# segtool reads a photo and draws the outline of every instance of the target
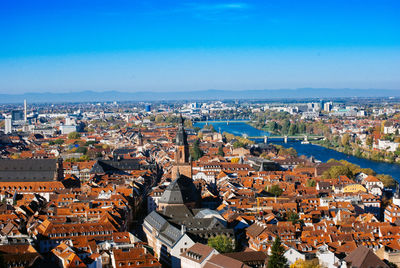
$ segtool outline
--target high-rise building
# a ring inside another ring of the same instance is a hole
[[[324,107],[323,107],[325,112],[330,112],[332,109],[332,105],[333,107],[332,102],[326,102],[325,104],[324,102]]]
[[[8,115],[10,116],[6,116],[5,121],[5,134],[8,134],[12,132],[12,116]]]
[[[20,121],[24,120],[24,112],[21,110],[15,110],[11,111],[11,117],[13,121]]]

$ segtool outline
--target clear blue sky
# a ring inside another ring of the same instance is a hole
[[[312,87],[351,88],[375,88],[400,89],[400,0],[295,0],[211,1],[115,0],[0,0],[0,93],[12,93],[53,91],[58,92],[87,90],[158,91],[216,89],[270,89]]]

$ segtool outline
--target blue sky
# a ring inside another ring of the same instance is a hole
[[[156,91],[178,91],[212,89],[270,89],[312,87],[400,89],[400,0],[310,0],[218,1],[108,0],[48,0],[1,0],[0,5],[0,93],[44,92],[49,91],[60,92],[85,90]]]

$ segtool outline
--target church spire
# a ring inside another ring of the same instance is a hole
[[[181,146],[187,146],[188,144],[187,139],[187,135],[184,128],[184,119],[182,116],[182,114],[180,114],[180,117],[178,123],[178,128],[175,140],[176,145]]]

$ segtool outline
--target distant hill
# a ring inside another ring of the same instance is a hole
[[[239,91],[229,90],[211,90],[195,91],[173,92],[131,92],[109,91],[100,92],[88,91],[61,93],[36,93],[14,94],[0,94],[0,103],[11,103],[22,102],[25,98],[30,102],[47,102],[51,103],[70,102],[86,102],[109,101],[149,101],[172,100],[213,100],[236,99],[259,99],[257,100],[280,99],[329,98],[354,97],[400,97],[400,90],[370,89],[344,89],[312,88],[303,88],[299,89],[256,90],[243,90]]]

